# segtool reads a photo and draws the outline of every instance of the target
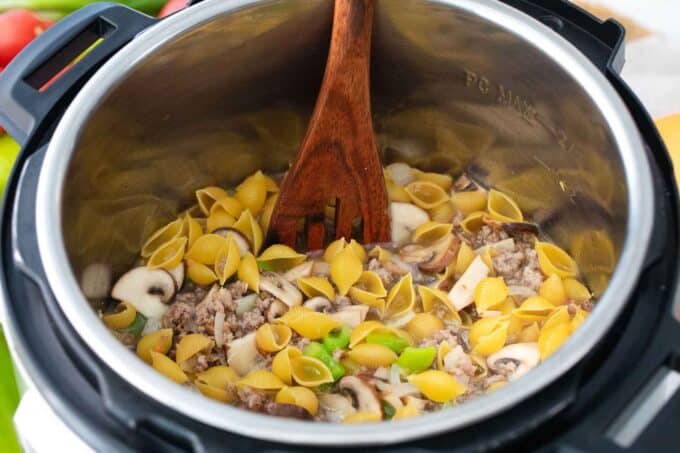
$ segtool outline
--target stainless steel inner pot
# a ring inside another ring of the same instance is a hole
[[[537,392],[578,362],[610,327],[634,287],[648,243],[653,220],[650,170],[637,129],[619,97],[599,71],[577,50],[550,29],[510,7],[491,0],[377,1],[374,31],[372,71],[373,116],[383,162],[406,161],[422,169],[460,174],[464,169],[482,183],[510,193],[532,218],[540,222],[548,235],[575,256],[591,288],[603,296],[589,320],[555,355],[527,376],[489,396],[416,419],[362,426],[316,424],[259,415],[218,403],[171,383],[137,358],[110,335],[78,288],[78,278],[85,265],[95,262],[109,263],[117,274],[133,263],[145,236],[192,203],[194,189],[209,184],[230,185],[258,168],[274,173],[285,170],[297,148],[321,80],[329,40],[332,2],[325,0],[207,1],[162,21],[140,35],[99,70],[78,95],[62,119],[49,146],[39,182],[37,205],[37,226],[40,252],[51,287],[66,315],[83,338],[110,368],[154,399],[202,422],[249,436],[297,444],[383,444],[417,438],[471,424],[511,406]]]

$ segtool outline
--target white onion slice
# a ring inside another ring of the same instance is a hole
[[[215,342],[218,347],[222,347],[224,343],[224,327],[225,315],[222,311],[215,314],[214,323],[214,332]]]
[[[236,301],[237,307],[235,311],[238,316],[242,316],[245,313],[251,310],[255,307],[257,299],[257,294],[251,294],[241,298]]]

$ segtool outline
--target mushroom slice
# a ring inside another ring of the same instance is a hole
[[[430,261],[437,255],[447,250],[455,240],[453,234],[448,234],[433,244],[425,246],[416,244],[407,245],[402,248],[399,253],[399,257],[406,263],[420,263]]]
[[[173,298],[176,292],[176,287],[175,282],[171,274],[164,270],[160,269],[150,269],[143,266],[134,268],[121,276],[114,286],[111,292],[111,297],[118,300],[127,302],[131,304],[141,313],[146,317],[161,317],[167,310],[166,304]]]
[[[351,399],[344,395],[331,393],[327,393],[319,395],[319,403],[325,415],[326,420],[330,422],[340,422],[346,417],[357,412],[352,403]]]
[[[319,297],[314,297],[306,301],[303,305],[304,307],[308,308],[317,312],[322,312],[325,310],[331,309],[332,305],[330,301],[326,298],[318,296]]]
[[[256,337],[256,332],[252,332],[241,338],[234,340],[230,343],[229,349],[227,353],[227,362],[229,366],[233,367],[240,376],[245,376],[256,367],[261,358],[257,348]]]
[[[335,313],[332,313],[330,316],[338,321],[348,325],[353,328],[357,327],[359,324],[365,320],[368,313],[370,307],[366,305],[351,305],[342,308]]]
[[[212,233],[226,238],[230,236],[233,236],[239,249],[241,257],[245,256],[247,252],[252,252],[253,248],[251,243],[249,239],[241,232],[233,228],[229,227],[215,229]]]
[[[527,233],[539,236],[539,228],[537,224],[528,222],[507,222],[502,224],[502,228],[510,235],[518,235],[523,233]]]
[[[181,261],[178,265],[168,271],[172,277],[175,282],[176,288],[178,292],[182,287],[184,282],[185,274],[185,263]]]
[[[110,266],[102,263],[92,263],[85,268],[82,273],[80,283],[81,290],[87,299],[101,299],[106,297],[109,293],[112,278]]]
[[[428,261],[420,264],[418,266],[421,271],[431,273],[438,273],[443,271],[456,258],[461,242],[457,237],[451,236],[451,240],[448,247],[443,248]]]
[[[515,380],[528,372],[528,371],[537,366],[540,361],[540,355],[538,343],[517,343],[506,346],[495,353],[490,355],[487,359],[487,363],[490,368],[495,371],[501,373],[503,372],[504,364],[510,363],[514,364],[514,369],[508,376],[509,381]]]
[[[392,240],[396,245],[400,245],[408,241],[411,237],[412,232],[420,225],[430,220],[429,216],[426,211],[410,203],[392,202],[389,207],[389,213],[391,221],[391,234]]]
[[[474,300],[474,295],[475,289],[480,282],[489,275],[489,269],[480,256],[476,256],[457,282],[454,285],[448,295],[455,308],[459,311],[471,304]]]
[[[357,410],[359,412],[377,412],[381,413],[381,406],[375,391],[366,381],[356,376],[345,376],[340,380],[338,385],[340,389],[349,393],[353,401],[353,405]]]
[[[296,287],[282,276],[273,272],[267,272],[261,275],[260,284],[260,289],[268,292],[291,308],[301,304],[303,299],[302,294]]]
[[[298,281],[297,279],[311,276],[314,265],[314,261],[308,261],[296,266],[284,273],[283,276],[287,281],[292,282]]]
[[[279,300],[274,300],[269,306],[266,313],[267,321],[271,323],[272,322],[285,314],[288,310],[288,306]]]
[[[284,403],[278,403],[275,402],[267,404],[265,408],[265,412],[270,415],[303,420],[308,420],[312,419],[311,414],[304,408],[296,405]]]

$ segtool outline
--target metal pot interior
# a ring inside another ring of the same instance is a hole
[[[631,162],[642,159],[639,172],[648,172],[638,136],[620,125],[633,125],[614,93],[594,67],[547,28],[499,3],[480,1],[377,0],[372,53],[372,109],[379,151],[385,164],[402,160],[423,169],[460,175],[464,170],[484,185],[509,193],[550,238],[573,254],[592,289],[600,295],[608,285],[631,229],[640,232],[639,243],[644,249],[647,207],[630,197],[639,190]],[[230,186],[258,168],[268,172],[284,172],[297,150],[320,85],[330,34],[333,3],[323,0],[278,0],[261,2],[206,2],[167,20],[136,39],[164,43],[140,59],[130,51],[124,72],[109,62],[90,84],[108,82],[109,86],[86,89],[71,107],[86,113],[67,113],[64,121],[80,117],[80,123],[60,124],[61,134],[73,138],[73,151],[58,191],[64,245],[75,282],[84,266],[94,262],[110,263],[117,274],[132,265],[147,234],[194,203],[194,189],[211,184]],[[468,419],[440,420],[441,429],[473,421]],[[68,152],[52,149],[66,143],[58,130],[49,152]],[[531,40],[512,28],[520,24],[533,34]],[[365,442],[387,440],[366,431]],[[567,65],[583,67],[581,80]],[[545,370],[543,384],[556,377]],[[551,54],[546,45],[555,46],[562,54]],[[105,93],[96,99],[85,98],[95,92]]]

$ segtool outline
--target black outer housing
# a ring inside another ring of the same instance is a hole
[[[653,242],[636,289],[613,328],[580,363],[548,387],[509,410],[464,429],[395,446],[371,447],[370,451],[473,451],[498,449],[605,452],[622,450],[605,435],[609,426],[661,366],[680,370],[680,327],[674,315],[678,287],[678,195],[668,154],[647,112],[617,74],[622,65],[623,29],[613,21],[602,22],[561,0],[501,0],[546,23],[580,49],[603,72],[621,96],[633,116],[647,146],[647,152],[654,173],[655,217]],[[104,60],[135,35],[123,33],[121,38],[81,70],[50,107],[35,110],[22,99],[12,99],[33,115],[35,121],[30,130],[21,130],[23,147],[7,187],[0,230],[1,252],[0,283],[16,351],[37,388],[67,425],[97,451],[319,451],[318,447],[303,448],[250,439],[204,425],[159,404],[133,388],[98,359],[72,328],[51,294],[40,263],[35,234],[34,200],[38,174],[51,132],[77,90]],[[640,451],[671,451],[677,444],[676,428],[680,428],[680,392],[671,399],[631,447]],[[107,8],[90,11],[90,19],[103,16],[124,31],[127,22],[115,23],[121,7]],[[0,112],[7,109],[7,79],[0,78]],[[136,18],[137,30],[153,22],[148,18]],[[344,451],[360,451],[365,449],[349,449],[338,445]],[[129,19],[129,11],[120,16]]]

